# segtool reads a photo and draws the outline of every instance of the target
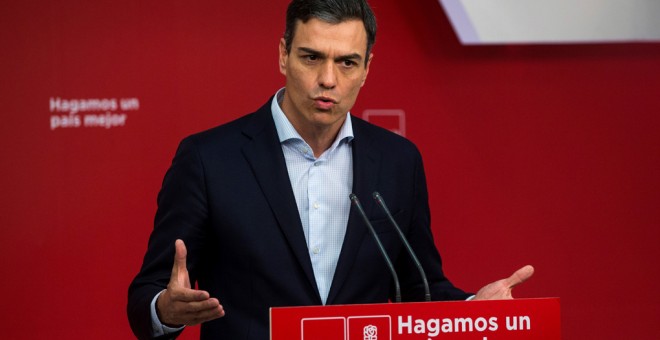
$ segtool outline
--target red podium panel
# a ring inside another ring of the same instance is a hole
[[[372,304],[271,308],[270,313],[271,340],[419,340],[442,339],[489,340],[514,339],[548,339],[557,340],[561,339],[560,320],[560,305],[559,298],[543,298],[490,301],[467,301]]]

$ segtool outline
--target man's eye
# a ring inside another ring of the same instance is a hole
[[[353,61],[349,60],[345,60],[341,62],[344,67],[352,67],[356,65],[357,64]]]
[[[318,60],[318,56],[314,55],[309,55],[305,56],[305,59],[309,61],[314,61]]]

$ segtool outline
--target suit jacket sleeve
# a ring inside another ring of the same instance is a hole
[[[154,230],[151,234],[141,270],[131,284],[129,290],[127,312],[132,330],[139,339],[152,339],[152,327],[150,315],[150,304],[155,295],[166,287],[169,281],[173,264],[174,250],[174,243],[176,239],[182,239],[186,244],[188,251],[187,263],[192,285],[195,281],[195,269],[198,262],[199,249],[203,245],[205,225],[208,217],[203,169],[200,158],[196,150],[193,137],[189,137],[181,142],[171,166],[164,179],[161,190],[158,196],[158,208],[155,219]],[[173,333],[162,338],[174,338],[180,333]]]

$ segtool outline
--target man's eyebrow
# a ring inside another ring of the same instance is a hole
[[[352,61],[359,62],[363,59],[361,55],[357,53],[352,53],[354,54],[350,54],[342,56],[335,58],[335,61],[354,60]]]
[[[351,54],[350,54],[339,56],[334,59],[336,61],[350,60],[354,60],[357,62],[361,61],[364,58],[358,53],[353,53]],[[322,52],[306,47],[298,47],[298,51],[318,56],[324,58],[327,56]]]
[[[298,50],[305,53],[315,55],[322,57],[325,57],[325,54],[319,51],[315,50],[311,48],[303,47],[299,47]]]

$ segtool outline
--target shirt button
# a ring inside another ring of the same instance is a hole
[[[313,208],[315,209],[318,209],[320,206],[318,202],[316,202],[313,204]]]
[[[319,254],[320,250],[318,247],[316,247],[313,249],[313,253],[315,254]]]

